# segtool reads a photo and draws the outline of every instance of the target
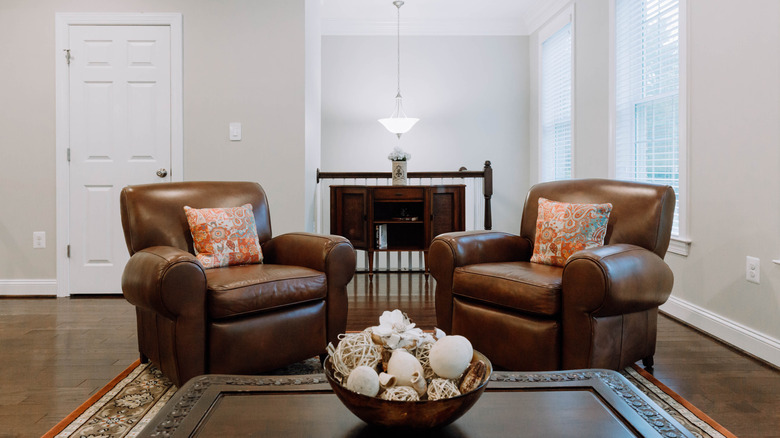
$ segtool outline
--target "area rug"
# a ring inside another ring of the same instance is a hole
[[[665,385],[639,366],[633,365],[620,372],[626,378],[688,430],[698,437],[718,437],[735,438],[737,437]]]
[[[110,438],[135,437],[165,404],[177,389],[154,365],[136,362],[43,436],[44,438],[55,437],[93,437]],[[730,438],[735,436],[645,371],[635,365],[622,370],[623,375],[696,437],[709,438]],[[324,372],[317,358],[312,358],[268,374],[279,375],[313,374]]]
[[[151,363],[142,364],[137,360],[99,391],[46,433],[42,438],[89,437],[111,438],[136,437],[178,389]],[[269,373],[269,375],[293,375],[323,373],[318,358],[314,357]]]

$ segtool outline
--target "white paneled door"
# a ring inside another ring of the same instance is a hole
[[[104,26],[69,26],[69,145],[70,151],[69,192],[70,294],[121,293],[120,280],[123,269],[129,257],[123,235],[120,216],[119,195],[125,185],[165,182],[170,181],[171,151],[171,39],[169,26]]]

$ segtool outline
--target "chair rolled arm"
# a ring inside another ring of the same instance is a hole
[[[528,239],[508,233],[489,231],[468,231],[441,234],[434,239],[429,249],[428,263],[431,274],[437,281],[436,286],[435,301],[438,327],[448,333],[452,331],[452,287],[454,271],[456,267],[473,264],[512,261],[529,261],[532,251],[533,245]]]
[[[206,290],[206,279],[203,267],[197,259],[191,254],[173,247],[163,246],[154,246],[136,252],[127,263],[122,276],[122,288],[124,296],[131,304],[160,314],[174,321],[178,316],[198,317],[205,314]]]
[[[263,244],[264,263],[301,266],[320,271],[326,274],[328,287],[327,306],[328,317],[327,338],[328,342],[338,344],[338,335],[345,332],[346,326],[348,302],[347,298],[346,287],[354,275],[356,266],[356,253],[349,240],[341,236],[297,232],[280,235]]]
[[[355,252],[349,240],[341,236],[295,232],[277,236],[263,244],[264,263],[301,266],[320,271],[329,275],[334,275],[334,280],[339,280],[345,284],[349,282],[354,274],[356,262]]]
[[[563,297],[564,319],[567,312],[580,312],[596,316],[606,316],[632,313],[655,308],[666,302],[671,293],[673,285],[673,273],[667,264],[656,254],[639,246],[627,244],[615,244],[577,252],[568,259],[563,272],[562,287],[565,292]]]
[[[450,260],[454,267],[483,263],[490,263],[512,261],[529,261],[534,246],[528,239],[508,233],[491,231],[466,231],[464,232],[454,232],[441,234],[434,239],[431,245],[431,252],[436,242],[447,245],[437,252],[437,260]]]

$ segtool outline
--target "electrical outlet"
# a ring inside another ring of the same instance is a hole
[[[45,248],[46,246],[46,233],[42,231],[38,231],[40,232],[34,232],[33,235],[33,247],[34,249]]]
[[[747,256],[746,259],[746,281],[753,283],[760,284],[760,259],[758,258]]]

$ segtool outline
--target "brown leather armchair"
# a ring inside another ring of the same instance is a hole
[[[136,306],[139,349],[142,361],[151,360],[178,386],[197,375],[208,373],[233,374],[258,374],[323,353],[328,342],[337,342],[337,336],[345,331],[347,314],[346,286],[355,272],[355,251],[347,239],[337,236],[291,233],[272,238],[269,209],[265,193],[259,184],[246,182],[184,182],[131,186],[122,189],[120,200],[122,222],[127,246],[131,256],[122,276],[122,289],[127,300]],[[196,208],[233,207],[252,203],[259,238],[265,263],[204,270],[194,255],[192,238],[183,207],[187,205]]]
[[[601,179],[584,179],[544,183],[533,186],[527,196],[519,235],[497,232],[465,232],[444,234],[435,238],[430,247],[429,260],[431,273],[437,281],[435,300],[438,326],[446,332],[465,336],[497,366],[505,369],[531,371],[591,368],[620,369],[640,359],[648,367],[652,366],[656,340],[658,306],[666,301],[672,290],[674,275],[663,259],[669,244],[676,196],[671,187]],[[574,253],[563,267],[530,263],[534,245],[539,197],[570,203],[613,203],[604,246]]]

